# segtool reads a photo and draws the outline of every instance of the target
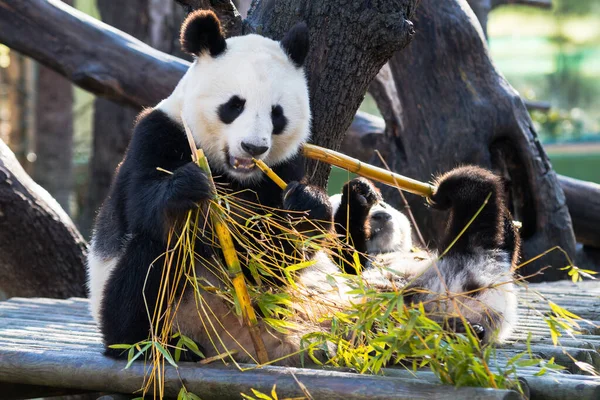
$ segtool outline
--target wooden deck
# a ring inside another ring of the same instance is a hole
[[[89,313],[87,299],[58,300],[14,298],[0,303],[0,400],[27,398],[89,391],[131,394],[142,386],[145,366],[143,362],[137,362],[124,371],[125,362],[103,357],[100,335]],[[600,380],[584,373],[577,365],[577,361],[583,361],[600,370],[600,282],[586,282],[575,285],[568,281],[550,284],[531,285],[528,291],[522,290],[520,321],[511,343],[499,350],[497,362],[501,364],[525,348],[525,338],[531,332],[534,355],[548,359],[554,356],[558,363],[567,367],[567,371],[536,377],[539,367],[526,367],[519,370],[519,374],[529,391],[532,399],[556,400],[563,399],[600,400]],[[199,395],[203,399],[240,399],[240,392],[248,393],[251,387],[266,393],[276,384],[279,398],[303,396],[302,392],[296,380],[300,381],[315,399],[471,399],[519,399],[520,395],[513,391],[472,388],[453,388],[439,385],[431,372],[420,372],[415,375],[408,371],[393,369],[386,370],[386,376],[368,376],[339,371],[269,367],[242,372],[219,363],[208,365],[181,363],[178,369],[167,367],[166,380],[166,396],[176,397],[183,379],[188,390]],[[547,298],[592,322],[584,325],[585,334],[575,339],[562,338],[563,349],[553,347],[542,317],[530,310],[531,305],[543,310],[548,306],[529,291],[536,289]]]

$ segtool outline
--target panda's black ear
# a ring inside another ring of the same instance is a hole
[[[183,23],[181,28],[180,39],[182,50],[193,55],[199,56],[203,52],[208,51],[213,58],[224,52],[226,48],[226,41],[222,31],[220,22],[214,12],[210,10],[198,10],[189,14]]]
[[[303,66],[309,47],[309,32],[306,23],[300,22],[290,29],[280,43],[283,49],[288,55],[292,62],[298,67]]]

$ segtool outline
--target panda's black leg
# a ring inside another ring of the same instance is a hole
[[[350,273],[357,273],[354,260],[354,249],[358,254],[361,265],[365,266],[367,262],[366,251],[367,253],[367,242],[369,234],[369,213],[373,205],[382,200],[380,194],[373,184],[368,180],[364,178],[355,178],[344,185],[342,192],[341,202],[334,216],[335,229],[337,234],[342,237],[347,238],[352,250],[348,249],[344,250],[342,256],[342,266],[345,272]]]
[[[436,192],[430,197],[430,204],[433,208],[449,211],[447,228],[442,238],[438,242],[438,251],[445,252],[456,238],[460,237],[448,252],[448,254],[472,254],[475,249],[506,249],[513,253],[519,242],[518,235],[512,226],[509,213],[505,205],[503,186],[500,178],[489,171],[478,167],[469,166],[454,169],[439,178]],[[481,211],[469,226],[470,221],[481,207]],[[461,235],[461,231],[468,225],[467,230]]]
[[[100,310],[100,328],[106,348],[106,355],[113,357],[127,357],[127,353],[123,354],[122,350],[107,347],[114,344],[134,344],[148,339],[150,330],[150,323],[148,315],[153,316],[156,305],[160,286],[164,258],[160,255],[166,247],[163,243],[154,241],[151,237],[141,234],[132,238],[107,282],[105,287]]]

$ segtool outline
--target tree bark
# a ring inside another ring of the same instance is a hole
[[[47,67],[39,66],[36,85],[37,89],[35,117],[35,152],[36,158],[33,164],[33,179],[50,193],[68,214],[70,209],[70,200],[73,184],[73,170],[72,166],[73,144],[73,92],[71,82]]]
[[[0,294],[6,297],[15,296],[65,298],[74,296],[85,297],[85,243],[70,219],[57,202],[40,186],[35,183],[25,172],[4,142],[0,141],[0,277]]]
[[[503,175],[508,184],[508,194],[514,217],[523,222],[523,260],[527,260],[554,246],[560,246],[573,257],[575,251],[575,241],[564,195],[554,172],[537,136],[524,104],[516,92],[496,70],[489,57],[483,35],[475,18],[465,1],[449,0],[442,2],[423,0],[415,17],[416,35],[413,43],[404,51],[395,55],[389,63],[391,73],[386,80],[382,73],[370,88],[386,122],[386,134],[377,145],[392,169],[414,178],[427,181],[436,173],[448,170],[459,164],[471,163],[494,169]],[[565,272],[558,269],[568,264],[561,252],[554,252],[518,271],[525,276],[533,274],[542,266],[550,265],[554,267],[530,280],[554,280],[566,277]],[[421,199],[410,198],[410,203],[425,236],[430,239],[442,228],[443,218],[437,218],[424,206]],[[383,188],[389,198],[397,197],[394,190]]]

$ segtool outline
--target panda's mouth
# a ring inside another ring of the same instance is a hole
[[[230,167],[237,172],[246,173],[253,172],[256,167],[252,159],[246,158],[240,158],[229,155],[228,160]]]

